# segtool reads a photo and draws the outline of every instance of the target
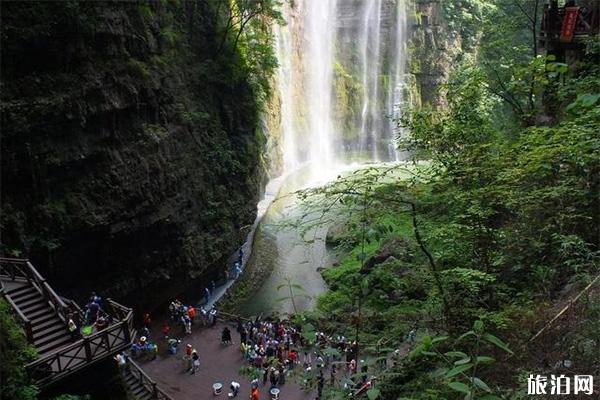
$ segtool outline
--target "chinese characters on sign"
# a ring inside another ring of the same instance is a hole
[[[565,10],[565,15],[562,26],[560,38],[560,42],[570,42],[572,41],[577,21],[579,11],[579,7],[567,7]]]
[[[580,394],[593,395],[593,375],[575,375],[573,378],[563,375],[558,376],[553,374],[549,377],[542,375],[529,375],[528,382],[528,395],[559,395]]]

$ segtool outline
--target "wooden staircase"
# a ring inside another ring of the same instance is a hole
[[[156,383],[145,373],[139,365],[129,358],[128,361],[128,367],[126,370],[123,378],[129,391],[134,398],[140,400],[174,400],[158,387]]]
[[[73,343],[65,322],[48,303],[41,292],[36,287],[26,284],[22,285],[8,291],[5,296],[10,298],[15,307],[19,309],[30,322],[31,326],[30,341],[34,346],[41,358],[57,349]]]
[[[140,400],[151,400],[153,399],[152,395],[136,377],[128,370],[124,376],[124,380],[126,384],[129,391],[134,398]]]
[[[67,324],[70,314],[81,318],[81,311],[75,303],[58,296],[52,288],[27,259],[0,258],[0,293],[11,306],[17,320],[21,324],[29,342],[36,348],[39,358],[25,366],[32,380],[40,388],[50,385],[64,378],[129,348],[135,333],[133,326],[133,311],[109,299],[105,301],[104,311],[111,321],[107,327],[88,336],[76,339],[72,338],[67,328]]]

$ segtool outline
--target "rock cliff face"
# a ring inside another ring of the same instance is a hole
[[[29,257],[48,279],[66,294],[77,296],[96,290],[107,296],[136,299],[137,304],[149,305],[185,291],[195,279],[197,289],[223,274],[224,260],[241,243],[243,227],[252,222],[264,174],[260,162],[264,143],[256,98],[235,54],[226,57],[215,29],[210,2],[50,2],[2,4],[2,254]]]
[[[414,83],[411,97],[418,104],[428,103],[434,106],[445,106],[445,100],[439,89],[447,80],[450,72],[463,55],[473,50],[463,46],[463,37],[455,30],[450,28],[443,12],[443,5],[441,0],[412,0],[414,5],[414,12],[412,19],[411,38],[409,42],[410,72],[414,77]]]

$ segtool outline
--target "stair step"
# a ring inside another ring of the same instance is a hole
[[[33,332],[33,338],[35,343],[39,342],[42,338],[48,337],[56,332],[61,332],[59,331],[65,332],[66,328],[64,324],[61,320],[56,320],[54,324],[48,325],[44,328]]]
[[[33,287],[28,286],[24,288],[27,290],[20,290],[17,292],[11,292],[7,293],[13,300],[16,304],[17,303],[27,298],[29,298],[33,296],[41,296],[41,294]]]
[[[63,322],[63,321],[58,318],[49,318],[45,320],[38,320],[42,322],[39,322],[35,323],[34,322],[32,332],[33,330],[34,337],[40,332],[41,332],[47,329],[55,326],[59,327],[63,327],[65,326]]]
[[[34,308],[37,305],[42,304],[47,305],[47,303],[41,296],[19,303],[18,301],[16,304],[18,308],[24,312],[26,312],[26,310]]]
[[[139,385],[139,384],[132,388],[132,392],[136,397],[144,393],[145,392],[145,388],[141,385]]]
[[[49,332],[42,336],[38,336],[38,338],[34,340],[34,344],[36,348],[41,347],[55,340],[60,339],[65,337],[69,339],[71,337],[66,328],[65,328],[51,332]]]
[[[66,346],[72,343],[70,335],[66,335],[65,337],[61,337],[51,342],[47,343],[42,346],[35,346],[39,354],[43,356],[44,355]]]
[[[19,305],[28,302],[33,299],[38,299],[42,298],[40,294],[36,291],[33,291],[17,298],[11,297],[15,304]]]
[[[11,298],[14,298],[19,296],[25,293],[29,292],[33,290],[37,290],[32,286],[28,284],[24,284],[24,285],[14,289],[12,289],[6,292]]]
[[[56,314],[52,313],[48,313],[42,315],[35,318],[29,318],[32,323],[33,327],[33,331],[39,330],[38,327],[43,325],[49,321],[60,321],[62,322]]]
[[[56,318],[56,315],[53,309],[48,305],[40,305],[34,309],[31,309],[26,312],[25,313],[26,317],[30,319],[31,320],[35,320],[46,315],[54,315]]]

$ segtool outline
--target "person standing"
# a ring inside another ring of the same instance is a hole
[[[144,327],[148,329],[148,331],[151,327],[151,317],[149,313],[145,313],[143,316],[143,321]]]
[[[171,329],[169,324],[165,321],[165,322],[162,329],[163,336],[164,340],[168,340],[169,338],[169,334]]]
[[[191,322],[193,324],[195,318],[197,314],[197,312],[195,308],[191,305],[190,305],[187,312]]]
[[[279,380],[279,373],[273,366],[271,369],[270,376],[270,380],[271,388],[276,388]]]
[[[335,385],[337,370],[336,364],[334,363],[331,368],[330,374],[330,385],[333,387]]]
[[[114,358],[117,362],[118,367],[119,371],[122,375],[125,375],[126,369],[127,360],[126,356],[124,352],[119,352]]]
[[[319,374],[317,378],[317,395],[320,400],[322,396],[322,394],[324,384],[324,380],[323,371],[321,370],[319,370]]]
[[[260,400],[260,393],[258,387],[256,387],[251,390],[250,400]]]
[[[234,265],[234,279],[238,279],[242,272],[242,268],[240,263],[238,262],[237,261]]]
[[[68,329],[71,336],[72,341],[74,341],[78,340],[79,336],[78,328],[71,315],[69,318],[68,325]]]
[[[183,318],[185,333],[186,334],[190,334],[192,333],[191,328],[191,319],[187,316],[189,315],[185,315]]]
[[[263,374],[262,379],[263,386],[267,384],[266,383],[268,379],[269,371],[268,366],[265,366],[263,370]]]
[[[199,357],[196,350],[194,349],[192,353],[192,370],[191,375],[195,374],[198,369],[199,369],[200,363]]]
[[[186,350],[185,354],[183,358],[185,364],[185,368],[186,373],[191,371],[193,367],[192,360],[192,354],[194,350],[193,349],[191,344],[187,344],[186,346]]]

